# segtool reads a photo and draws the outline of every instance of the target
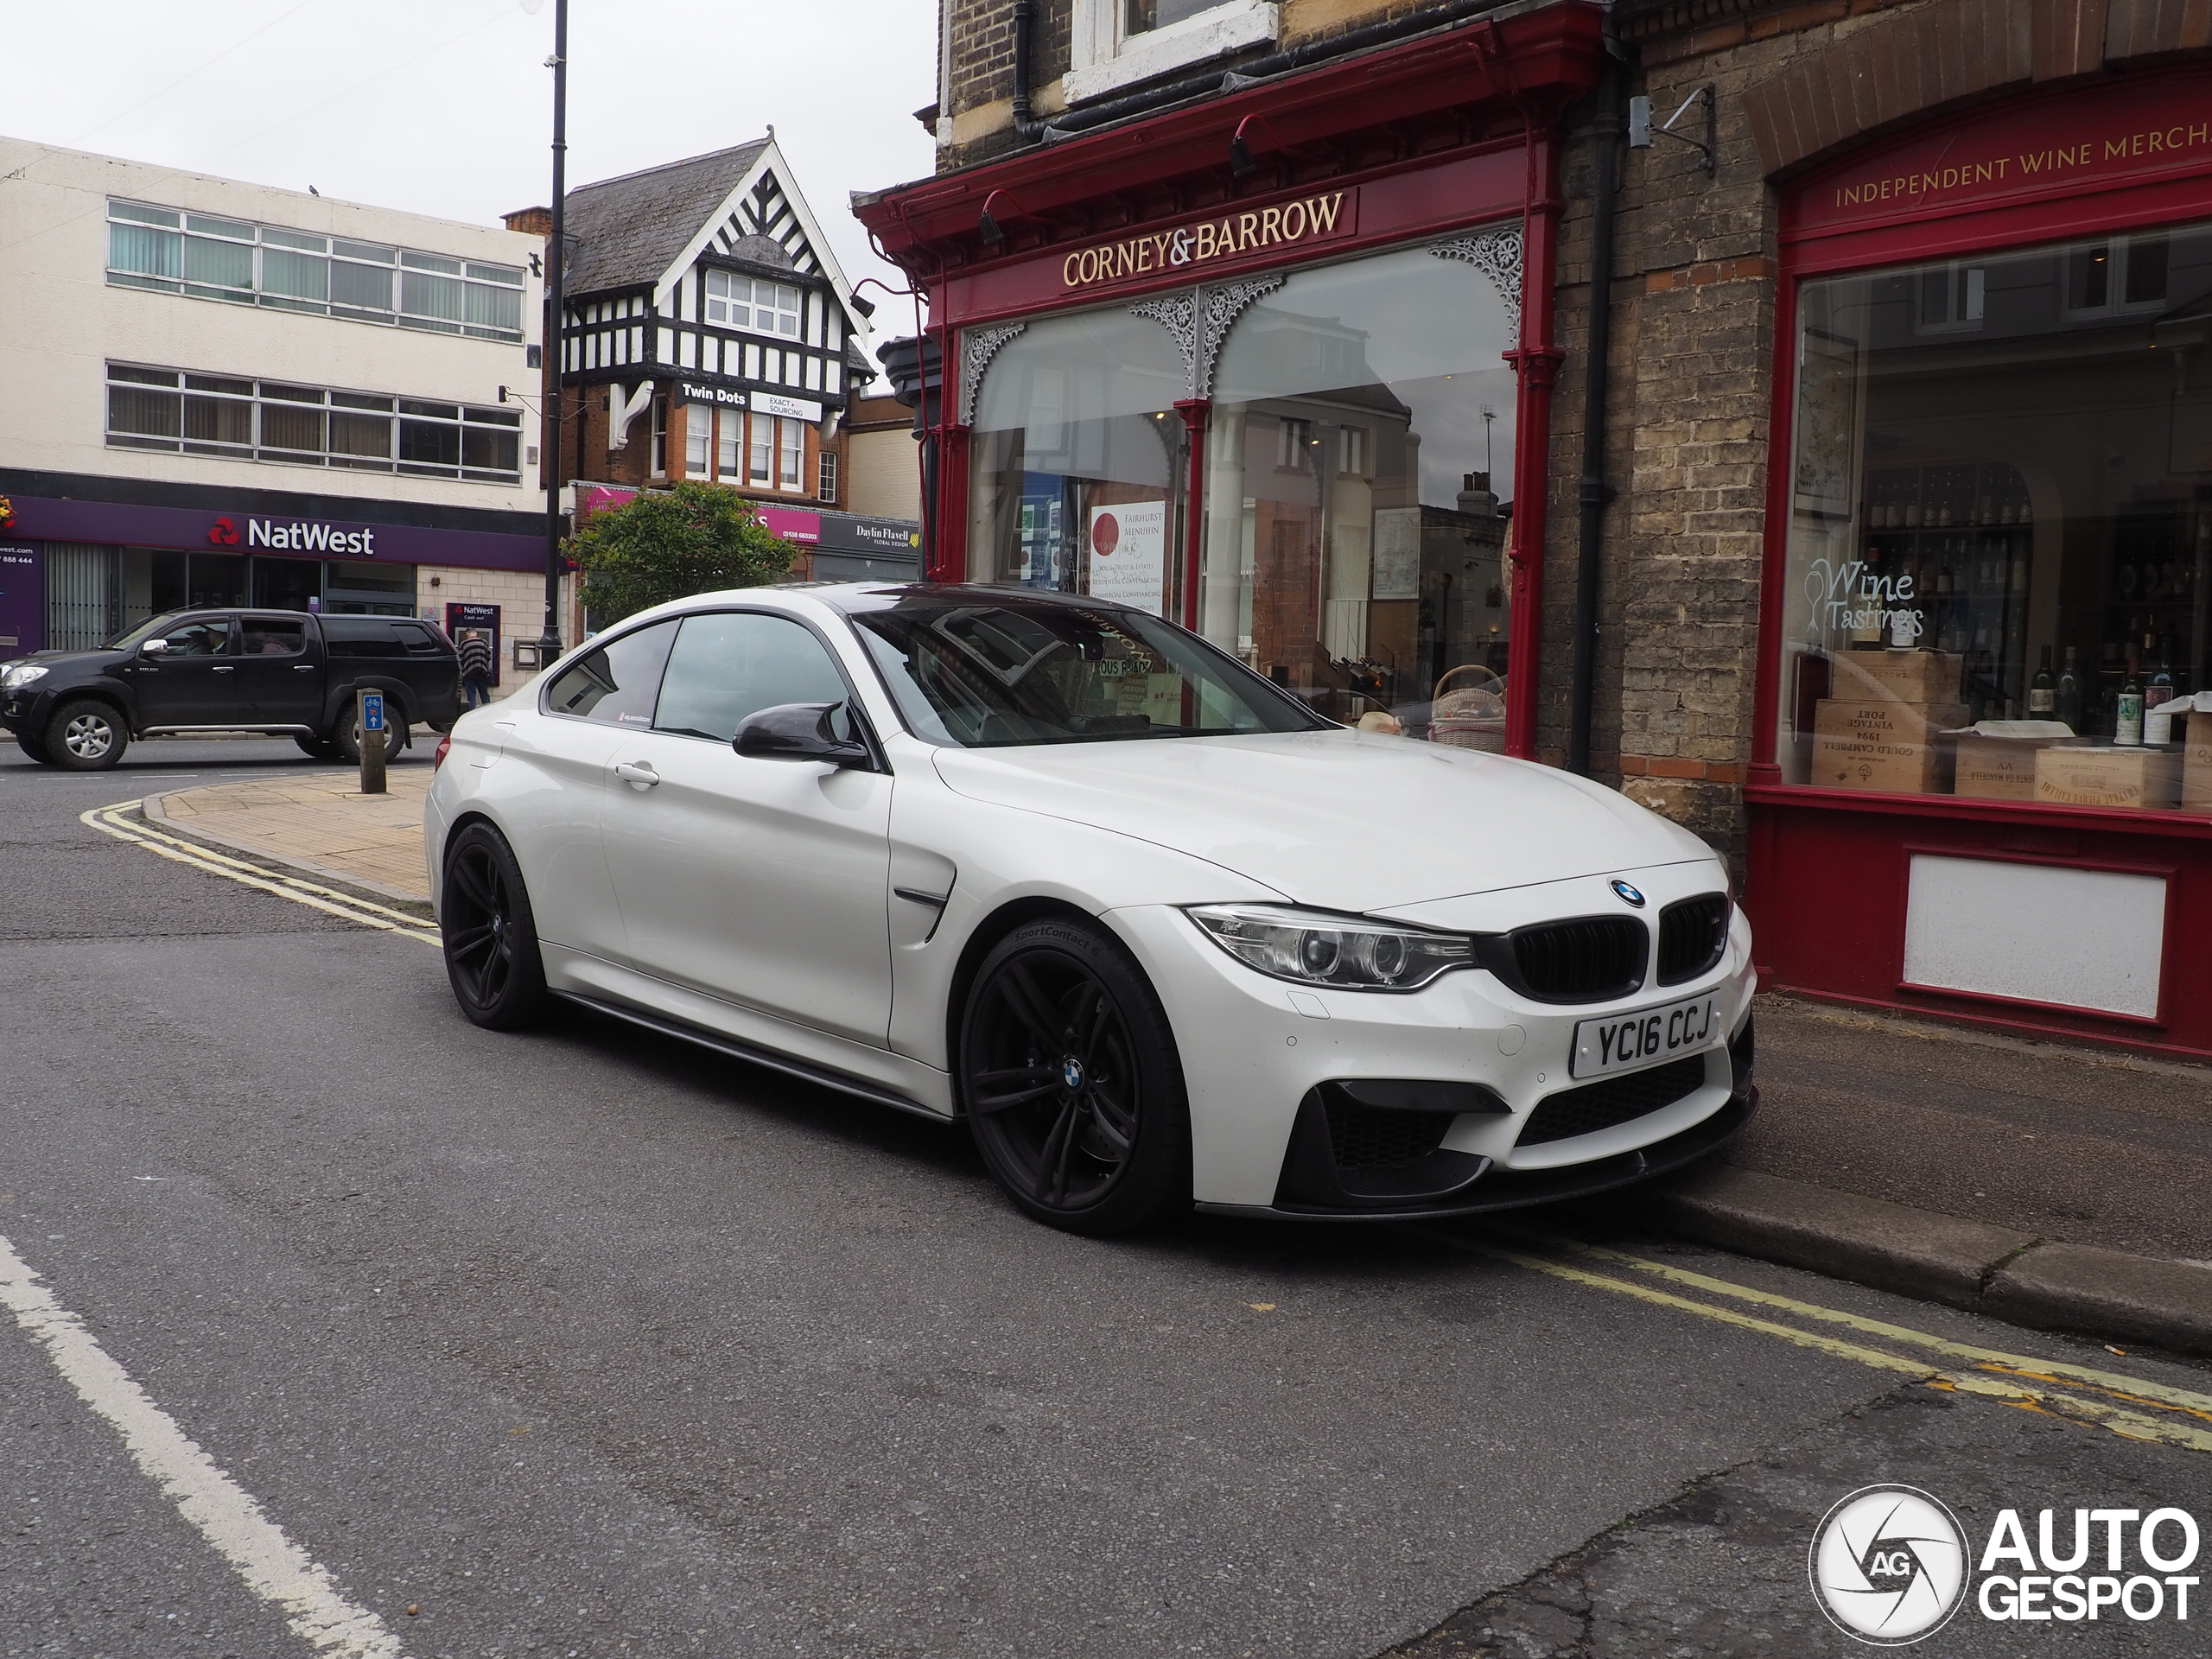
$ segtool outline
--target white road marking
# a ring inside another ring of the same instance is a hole
[[[181,1512],[232,1566],[256,1595],[283,1611],[290,1627],[319,1652],[346,1659],[404,1659],[400,1641],[378,1616],[346,1599],[327,1571],[289,1539],[252,1497],[210,1459],[93,1338],[78,1314],[62,1306],[0,1236],[0,1301],[13,1312],[20,1326],[44,1347],[55,1367],[90,1408],[118,1430],[136,1465],[157,1481]]]
[[[120,815],[139,805],[136,800],[81,812],[79,821],[92,829],[165,858],[372,928],[418,940],[442,949],[442,934],[404,914],[346,893],[288,875],[272,875],[245,861],[123,818]]]

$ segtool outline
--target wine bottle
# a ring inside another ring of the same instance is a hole
[[[2069,645],[2065,649],[2063,671],[2058,680],[2056,690],[2057,718],[2065,723],[2076,735],[2081,734],[2083,709],[2082,690],[2077,673],[2077,647]]]
[[[2165,656],[2161,654],[2158,666],[2145,692],[2145,704],[2146,711],[2171,700],[2174,695],[2174,685],[2170,666]]]
[[[2143,744],[2144,697],[2134,654],[2130,651],[2125,678],[2119,695],[2115,716],[2114,745],[2123,747],[2139,747]]]
[[[2028,700],[2030,718],[2056,718],[2057,702],[2056,684],[2052,671],[2052,646],[2047,644],[2041,647],[2040,664],[2031,682]]]

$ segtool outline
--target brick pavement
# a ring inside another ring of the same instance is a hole
[[[393,896],[427,902],[429,895],[423,832],[423,807],[433,774],[429,766],[404,766],[389,772],[387,794],[364,797],[352,772],[208,785],[150,798],[147,815],[185,832]]]

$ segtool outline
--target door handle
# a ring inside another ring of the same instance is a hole
[[[655,785],[660,781],[655,770],[649,763],[617,763],[613,769],[617,777],[639,789],[645,789]]]
[[[235,672],[234,665],[216,665],[212,668],[212,672],[219,674],[225,674]]]
[[[296,672],[311,673],[316,671],[315,665],[310,664],[294,664],[293,671]]]

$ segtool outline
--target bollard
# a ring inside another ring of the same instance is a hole
[[[359,757],[360,791],[364,796],[386,792],[386,742],[385,703],[381,691],[362,690],[358,694],[357,707]]]

